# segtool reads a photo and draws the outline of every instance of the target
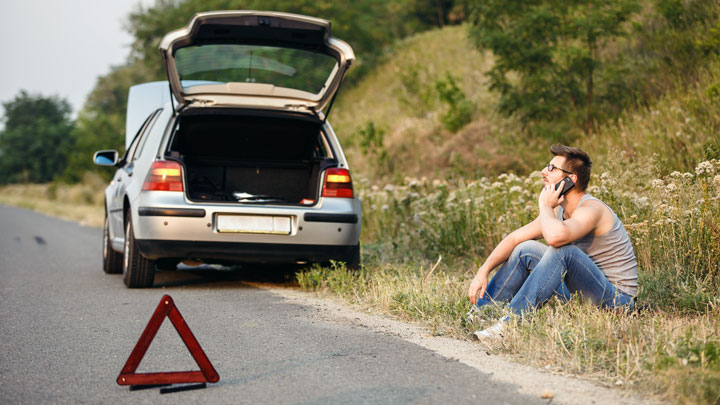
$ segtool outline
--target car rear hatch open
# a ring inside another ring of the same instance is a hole
[[[196,14],[186,27],[168,33],[161,42],[160,47],[172,92],[181,105],[206,106],[226,106],[320,112],[330,103],[354,58],[353,49],[346,43],[330,35],[331,22],[321,19],[285,13],[254,11],[221,11]]]

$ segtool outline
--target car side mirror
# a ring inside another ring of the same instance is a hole
[[[93,158],[94,164],[101,166],[116,166],[118,162],[118,158],[119,154],[116,150],[102,150],[95,152]]]

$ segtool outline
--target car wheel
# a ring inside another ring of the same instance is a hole
[[[109,231],[109,220],[106,213],[105,218],[103,234],[103,269],[105,273],[114,274],[122,273],[123,269],[123,254],[115,252],[112,248]]]
[[[124,282],[128,288],[143,288],[150,287],[154,284],[155,266],[155,261],[146,259],[142,256],[138,250],[136,244],[130,214],[127,218],[125,237],[123,266]]]

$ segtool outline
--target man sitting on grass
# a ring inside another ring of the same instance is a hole
[[[478,307],[496,302],[508,302],[512,311],[519,315],[537,308],[555,295],[567,300],[575,291],[602,308],[634,307],[634,298],[637,292],[637,264],[632,245],[622,223],[610,207],[586,192],[592,164],[588,155],[582,149],[553,144],[551,151],[554,157],[542,171],[544,187],[538,197],[539,215],[536,219],[506,236],[495,248],[479,269],[468,290],[470,300]],[[492,327],[474,333],[478,339],[500,336],[509,317],[505,317]],[[567,176],[576,184],[564,196],[560,195],[564,187],[555,188]],[[492,280],[488,284],[488,274],[500,265]],[[543,237],[550,247],[535,240]]]

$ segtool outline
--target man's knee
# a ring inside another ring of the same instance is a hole
[[[514,248],[513,253],[518,255],[529,254],[534,254],[542,256],[548,248],[548,246],[542,243],[535,240],[529,240],[520,243]]]
[[[557,256],[562,257],[574,254],[578,252],[582,252],[578,247],[573,244],[566,244],[566,245],[555,247],[549,246],[545,252],[546,255]]]

